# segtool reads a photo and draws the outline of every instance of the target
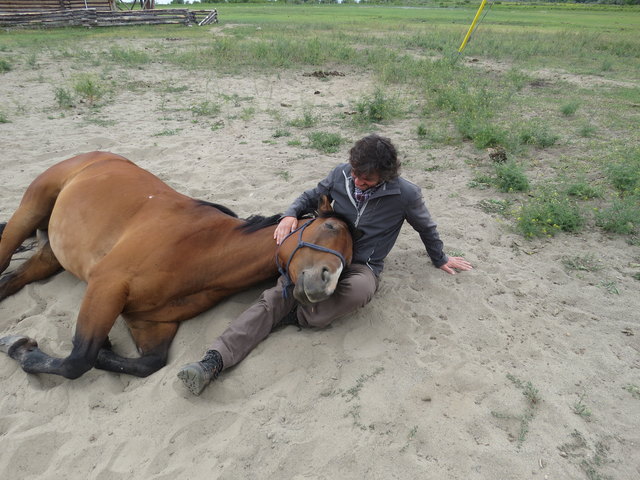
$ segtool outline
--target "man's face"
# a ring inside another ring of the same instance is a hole
[[[351,175],[354,181],[355,186],[362,191],[364,191],[372,187],[374,187],[380,183],[380,177],[378,173],[374,173],[367,175],[361,174],[363,175],[357,175],[352,171]]]

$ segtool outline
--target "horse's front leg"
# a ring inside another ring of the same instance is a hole
[[[101,281],[102,285],[90,284],[87,289],[77,321],[76,330],[73,339],[73,347],[70,355],[64,358],[53,357],[41,351],[38,347],[36,341],[24,336],[8,336],[0,339],[0,349],[18,362],[26,373],[46,373],[60,375],[66,378],[73,379],[78,378],[95,365],[98,353],[107,340],[110,331],[117,317],[122,310],[126,299],[126,289],[114,286],[106,286]]]
[[[97,368],[115,372],[129,374],[141,377],[145,377],[155,372],[166,365],[167,361],[169,348],[179,326],[177,322],[166,323],[144,322],[135,322],[135,328],[131,328],[131,333],[140,352],[141,356],[136,358],[128,358],[118,355],[109,348],[100,349],[95,366]]]

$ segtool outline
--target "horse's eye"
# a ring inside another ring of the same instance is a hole
[[[336,230],[336,228],[334,224],[332,223],[325,223],[326,228],[330,230]]]

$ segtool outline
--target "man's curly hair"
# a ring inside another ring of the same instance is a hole
[[[381,183],[395,178],[399,175],[400,167],[400,162],[398,161],[396,148],[388,138],[380,136],[376,134],[371,134],[356,142],[350,151],[350,158],[349,162],[355,175],[368,177],[374,174],[379,175]]]

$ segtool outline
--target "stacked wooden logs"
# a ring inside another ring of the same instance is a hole
[[[30,12],[45,11],[61,9],[79,9],[92,8],[98,10],[115,10],[115,0],[31,0],[27,1],[23,0],[0,0],[0,13],[9,13]]]
[[[217,23],[217,10],[199,11],[184,9],[157,9],[151,10],[117,11],[88,8],[89,9],[63,9],[17,13],[0,13],[0,27],[52,27],[75,26],[95,27],[112,26],[172,24],[195,25],[205,25],[211,23]]]

